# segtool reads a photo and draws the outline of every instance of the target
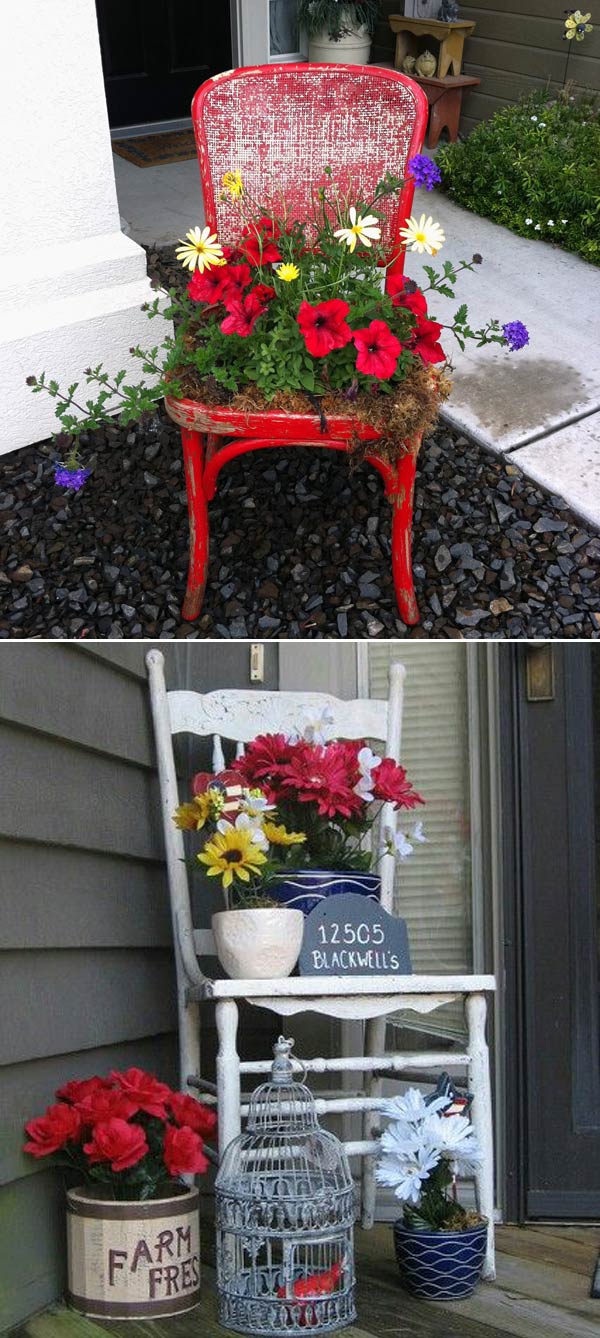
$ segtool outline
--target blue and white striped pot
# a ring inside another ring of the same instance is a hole
[[[453,1300],[469,1296],[479,1282],[486,1251],[487,1221],[462,1231],[428,1231],[407,1227],[401,1218],[394,1223],[394,1243],[401,1280],[406,1289],[416,1296],[432,1300]]]
[[[345,871],[339,872],[305,869],[280,875],[277,880],[269,884],[269,894],[274,900],[287,907],[302,910],[306,917],[324,899],[334,895],[345,893],[356,893],[378,902],[381,894],[381,880],[379,874]]]

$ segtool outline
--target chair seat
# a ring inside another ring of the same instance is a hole
[[[237,998],[259,999],[270,996],[297,998],[343,996],[371,996],[481,993],[496,990],[494,975],[414,975],[351,976],[344,977],[296,976],[284,978],[247,980],[219,979],[208,982],[206,994],[216,999]]]
[[[244,412],[223,406],[208,405],[199,401],[166,397],[165,406],[170,418],[181,427],[187,430],[230,437],[261,438],[268,436],[270,441],[301,443],[323,443],[331,440],[348,441],[355,437],[368,441],[377,441],[380,435],[375,428],[350,415],[327,415],[327,432],[322,431],[318,413],[291,413],[279,410],[268,411]]]

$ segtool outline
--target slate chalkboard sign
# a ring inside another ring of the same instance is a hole
[[[299,963],[299,975],[347,976],[358,975],[402,975],[412,973],[406,923],[385,911],[379,904],[353,892],[324,898],[307,917]]]

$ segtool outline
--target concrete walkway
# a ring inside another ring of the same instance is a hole
[[[530,477],[551,492],[561,494],[577,514],[600,527],[600,270],[546,243],[521,238],[457,206],[439,192],[417,192],[414,212],[428,212],[445,227],[446,243],[435,262],[438,269],[445,258],[457,262],[481,253],[483,264],[460,276],[456,303],[436,295],[431,298],[431,313],[447,323],[460,303],[467,301],[471,326],[476,329],[494,316],[502,323],[520,319],[530,331],[530,345],[517,353],[469,345],[464,355],[450,337],[444,343],[454,362],[452,397],[442,417],[496,454],[507,454]],[[203,218],[197,161],[141,169],[114,155],[120,212],[134,238],[143,243],[170,244]],[[418,282],[426,282],[420,257],[409,255],[406,271]]]

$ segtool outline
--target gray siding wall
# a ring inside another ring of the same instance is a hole
[[[468,134],[478,122],[491,116],[503,106],[515,102],[524,94],[549,85],[555,90],[562,85],[569,44],[573,46],[569,66],[569,79],[574,81],[578,89],[600,90],[600,26],[596,21],[593,32],[580,43],[567,43],[563,38],[565,11],[571,7],[562,0],[475,0],[460,5],[460,18],[476,22],[475,32],[465,45],[464,74],[481,79],[480,87],[464,97],[460,130],[462,135]],[[392,61],[395,44],[387,19],[389,14],[405,12],[403,0],[383,0],[382,15],[375,36],[372,60],[377,61]],[[591,11],[594,22],[593,5],[580,5],[582,12]]]
[[[134,1064],[157,1072],[168,1082],[176,1081],[176,1026],[173,957],[144,658],[146,645],[119,646],[4,646],[0,667],[0,1332],[59,1296],[64,1286],[64,1206],[60,1176],[21,1153],[24,1120],[43,1111],[63,1081]],[[169,686],[199,689],[248,685],[249,646],[193,643],[177,646],[162,642]],[[178,754],[181,777],[207,760],[183,740]],[[266,647],[266,686],[277,686],[277,647]]]

